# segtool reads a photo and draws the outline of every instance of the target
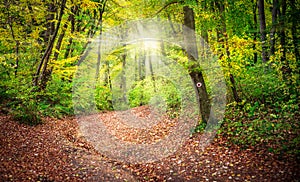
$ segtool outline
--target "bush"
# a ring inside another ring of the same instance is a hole
[[[129,91],[129,102],[131,107],[137,107],[135,106],[145,105],[149,104],[161,109],[165,109],[167,111],[174,111],[180,109],[181,101],[181,96],[179,92],[173,83],[168,80],[161,78],[156,77],[154,82],[151,77],[149,77],[142,81],[137,82],[133,88]]]
[[[56,75],[52,75],[52,79],[51,80],[47,85],[46,89],[44,91],[40,96],[40,100],[39,104],[41,111],[45,116],[60,117],[64,115],[68,115],[73,114],[72,93],[72,84],[70,81],[59,79],[61,78],[56,77]]]
[[[37,125],[42,123],[41,117],[41,113],[39,111],[39,106],[35,100],[26,98],[26,99],[22,101],[16,106],[15,107],[12,113],[15,120],[20,121],[18,122],[26,124],[31,125]]]
[[[41,118],[44,116],[59,117],[68,114],[72,114],[73,112],[72,102],[71,98],[72,94],[71,90],[72,86],[70,82],[59,79],[53,75],[52,80],[48,84],[46,89],[41,91],[37,91],[38,89],[32,86],[31,78],[26,79],[20,76],[7,81],[1,82],[0,87],[1,95],[0,95],[3,107],[2,110],[7,110],[11,115],[12,113],[14,119],[22,123],[32,125],[41,124],[42,122]]]
[[[112,110],[112,95],[110,91],[109,87],[104,86],[100,85],[98,85],[96,86],[95,95],[96,105],[97,109],[102,110]]]
[[[249,146],[263,146],[269,149],[269,151],[276,153],[281,153],[286,152],[295,154],[299,153],[299,149],[297,146],[300,144],[298,135],[300,131],[300,126],[295,119],[299,117],[299,111],[294,110],[290,110],[287,112],[278,113],[275,108],[267,108],[263,105],[258,105],[256,101],[252,106],[249,102],[242,108],[238,108],[234,106],[230,106],[227,108],[226,117],[224,120],[219,132],[224,136],[232,143],[246,148]]]

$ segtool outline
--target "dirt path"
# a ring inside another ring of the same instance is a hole
[[[106,159],[101,155],[93,151],[91,147],[81,141],[80,138],[76,138],[77,126],[76,121],[72,119],[57,120],[47,119],[45,124],[33,127],[25,125],[21,125],[14,122],[8,116],[0,116],[0,143],[1,147],[0,152],[0,181],[125,181],[135,181],[132,174],[122,169],[115,168],[113,162]]]
[[[75,118],[66,118],[61,120],[45,119],[45,124],[34,127],[18,124],[7,116],[0,116],[0,181],[296,181],[300,178],[299,169],[299,165],[295,159],[290,156],[281,156],[281,159],[274,155],[264,150],[253,149],[241,150],[236,145],[229,148],[225,145],[227,141],[223,138],[218,138],[203,150],[199,147],[200,134],[192,137],[175,153],[168,157],[153,163],[134,164],[116,161],[106,157],[98,152],[91,144],[86,141],[84,137],[80,137],[79,127]],[[113,112],[100,115],[110,120]],[[124,136],[126,132],[119,132]]]

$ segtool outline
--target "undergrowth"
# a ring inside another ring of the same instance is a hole
[[[271,106],[266,106],[257,102],[252,104],[248,103],[244,106],[240,106],[233,104],[229,105],[226,114],[225,118],[219,131],[220,136],[225,137],[229,140],[231,144],[235,144],[240,146],[243,148],[247,148],[250,146],[261,146],[268,149],[268,151],[278,154],[288,153],[295,154],[299,156],[300,152],[300,126],[299,122],[300,117],[299,106],[296,101],[291,101],[287,103],[283,102],[278,102]]]

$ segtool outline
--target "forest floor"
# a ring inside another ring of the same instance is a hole
[[[267,151],[262,147],[253,147],[246,149],[242,149],[234,145],[228,146],[228,142],[226,138],[220,136],[215,138],[213,142],[202,149],[199,143],[201,134],[196,134],[189,138],[176,152],[169,156],[156,162],[142,163],[131,163],[114,160],[102,154],[93,147],[80,133],[78,122],[74,117],[70,117],[62,119],[44,118],[44,123],[36,126],[31,126],[20,124],[12,120],[11,116],[0,115],[0,181],[110,181],[224,181],[298,181],[300,178],[300,172],[299,161],[294,157],[288,154],[276,155]],[[99,117],[111,124],[114,112],[99,113]],[[129,141],[135,139],[132,135],[133,131],[125,131],[120,132],[121,137],[132,136],[125,139]],[[135,109],[135,113],[143,116],[146,111],[143,107]],[[142,132],[141,135],[148,135]]]

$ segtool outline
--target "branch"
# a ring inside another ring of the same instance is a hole
[[[115,0],[111,0],[111,2],[118,6],[122,8],[126,8],[126,7],[121,5],[117,2]]]
[[[173,1],[172,1],[166,4],[158,11],[154,14],[154,16],[158,15],[160,13],[162,13],[160,12],[167,8],[171,5],[184,2],[184,0],[175,0]]]

